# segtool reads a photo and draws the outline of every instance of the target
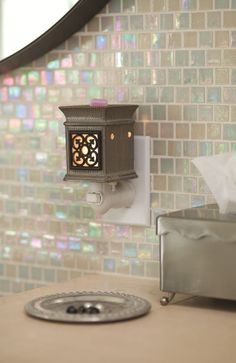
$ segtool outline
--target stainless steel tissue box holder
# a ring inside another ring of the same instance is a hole
[[[177,211],[162,215],[157,218],[157,234],[159,235],[160,247],[160,289],[169,294],[161,299],[161,305],[167,305],[173,298],[175,293],[190,294],[196,296],[200,296],[236,300],[236,215],[224,215],[220,214],[217,205],[206,205],[206,206]]]

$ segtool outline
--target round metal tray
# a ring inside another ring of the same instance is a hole
[[[146,314],[150,311],[151,307],[150,303],[144,299],[136,296],[123,293],[114,292],[92,291],[88,292],[84,291],[76,291],[74,292],[64,293],[46,296],[35,299],[25,305],[25,312],[29,315],[33,317],[50,321],[66,322],[71,323],[100,323],[120,321],[136,318]]]

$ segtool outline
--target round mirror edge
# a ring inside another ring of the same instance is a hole
[[[41,57],[48,52],[54,49],[83,27],[85,25],[97,14],[98,14],[109,1],[110,0],[97,0],[95,3],[94,0],[79,0],[61,19],[39,37],[22,49],[8,57],[0,61],[0,75],[11,71],[19,67],[25,66],[34,60]]]

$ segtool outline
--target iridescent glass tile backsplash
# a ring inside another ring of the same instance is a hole
[[[202,178],[191,162],[192,157],[236,150],[236,2],[216,0],[112,0],[84,29],[73,36],[62,45],[31,64],[1,77],[0,82],[0,275],[0,294],[7,294],[54,282],[73,278],[85,273],[101,272],[156,278],[159,274],[158,238],[155,234],[155,216],[166,211],[215,202]],[[87,104],[91,98],[107,98],[109,103],[136,103],[140,105],[136,119],[135,134],[151,136],[151,201],[152,227],[142,227],[103,223],[94,217],[92,210],[83,203],[88,183],[66,183],[62,181],[66,170],[63,118],[58,109],[58,105]]]

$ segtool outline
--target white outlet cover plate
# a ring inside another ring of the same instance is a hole
[[[128,181],[133,184],[135,191],[135,197],[131,207],[127,208],[111,209],[106,213],[102,217],[102,221],[105,222],[115,224],[124,224],[144,226],[150,226],[150,137],[146,136],[134,136],[134,168],[139,178],[132,179]]]

